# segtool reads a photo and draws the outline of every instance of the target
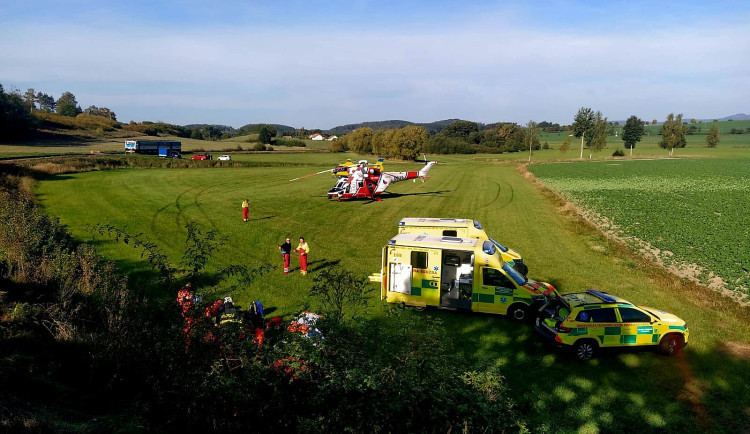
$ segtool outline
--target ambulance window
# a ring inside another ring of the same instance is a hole
[[[616,316],[614,308],[604,308],[600,309],[594,309],[589,311],[591,315],[592,322],[597,323],[610,323],[617,322]]]
[[[630,308],[618,308],[623,322],[629,323],[642,322],[651,322],[651,317],[648,315],[636,309]]]
[[[579,312],[575,320],[575,321],[582,322],[591,322],[591,316],[590,312],[584,310]]]
[[[411,251],[411,264],[413,268],[422,269],[427,269],[427,252]]]
[[[515,289],[515,285],[499,270],[487,267],[483,267],[483,286],[491,286]]]
[[[443,232],[443,236],[446,236],[457,237],[457,231],[455,230],[444,230]]]

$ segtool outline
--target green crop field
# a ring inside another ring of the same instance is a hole
[[[746,299],[750,296],[750,218],[747,213],[750,166],[748,159],[692,159],[688,160],[665,160],[610,162],[599,162],[588,164],[546,164],[533,166],[531,171],[550,187],[585,208],[605,217],[608,224],[620,235],[636,243],[640,240],[659,250],[660,259],[669,264],[696,264],[705,270],[700,276],[705,283],[710,282],[713,272],[726,282],[724,286],[742,293]]]
[[[552,283],[564,293],[593,288],[609,291],[638,304],[655,306],[684,318],[691,330],[690,344],[681,355],[669,359],[649,351],[607,354],[582,364],[545,346],[528,325],[515,323],[505,318],[432,310],[413,314],[439,317],[466,360],[467,369],[483,361],[501,366],[521,416],[531,430],[542,432],[680,431],[689,432],[741,432],[750,424],[750,363],[746,353],[750,340],[748,311],[713,293],[697,291],[684,282],[645,268],[634,258],[622,255],[599,234],[565,215],[554,201],[517,172],[515,164],[502,160],[510,157],[491,155],[440,158],[426,182],[405,182],[394,185],[383,201],[331,202],[324,196],[335,180],[325,174],[290,183],[289,179],[329,168],[347,157],[357,159],[356,155],[335,154],[243,155],[238,158],[263,162],[294,162],[305,166],[236,168],[128,169],[54,176],[39,184],[36,194],[48,213],[59,217],[79,239],[93,241],[107,257],[114,259],[129,275],[133,285],[147,285],[153,273],[132,247],[89,233],[87,224],[114,223],[159,244],[176,263],[184,243],[186,222],[197,222],[203,230],[215,230],[227,240],[209,272],[233,262],[253,266],[271,263],[275,269],[232,294],[240,305],[259,298],[273,314],[288,317],[305,308],[318,308],[316,300],[307,297],[312,276],[283,276],[277,247],[285,236],[305,236],[310,245],[311,274],[335,263],[363,275],[379,271],[381,249],[397,231],[396,222],[407,216],[466,217],[481,220],[490,235],[520,252],[528,263],[531,278]],[[243,223],[239,205],[246,196],[251,202],[251,222]],[[700,159],[694,164],[709,171],[728,167],[714,161]],[[386,162],[386,170],[414,170],[419,164]],[[554,165],[562,170],[584,166],[595,171],[609,163]],[[374,315],[383,314],[378,295],[373,294]],[[559,151],[551,150],[534,154],[559,159]],[[703,150],[729,154],[746,150]],[[692,160],[676,162],[687,170]]]

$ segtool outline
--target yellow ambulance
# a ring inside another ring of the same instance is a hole
[[[406,233],[411,233],[468,238],[475,238],[492,242],[499,251],[504,261],[507,262],[520,273],[525,276],[528,274],[528,268],[519,253],[501,244],[492,238],[488,236],[480,222],[476,220],[457,218],[403,218],[398,224],[399,234]]]
[[[381,282],[381,298],[387,302],[402,303],[419,308],[429,306],[508,315],[517,320],[524,320],[537,307],[545,303],[548,295],[557,293],[552,285],[528,280],[504,261],[495,245],[491,241],[472,238],[403,233],[393,237],[383,249],[381,272],[370,276],[370,281]]]

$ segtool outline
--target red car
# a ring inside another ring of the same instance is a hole
[[[192,156],[191,155],[191,160],[208,160],[212,159],[210,155],[211,154],[197,154]]]

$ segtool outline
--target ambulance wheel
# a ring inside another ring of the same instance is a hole
[[[684,344],[684,338],[677,334],[672,333],[667,335],[663,337],[659,344],[661,353],[667,356],[672,356],[679,352],[683,348]]]
[[[525,321],[528,317],[528,306],[521,303],[517,303],[510,306],[508,310],[508,314],[513,320],[518,321]]]
[[[576,341],[573,348],[575,356],[578,360],[585,361],[589,360],[593,357],[596,352],[598,346],[595,341],[587,339]]]

